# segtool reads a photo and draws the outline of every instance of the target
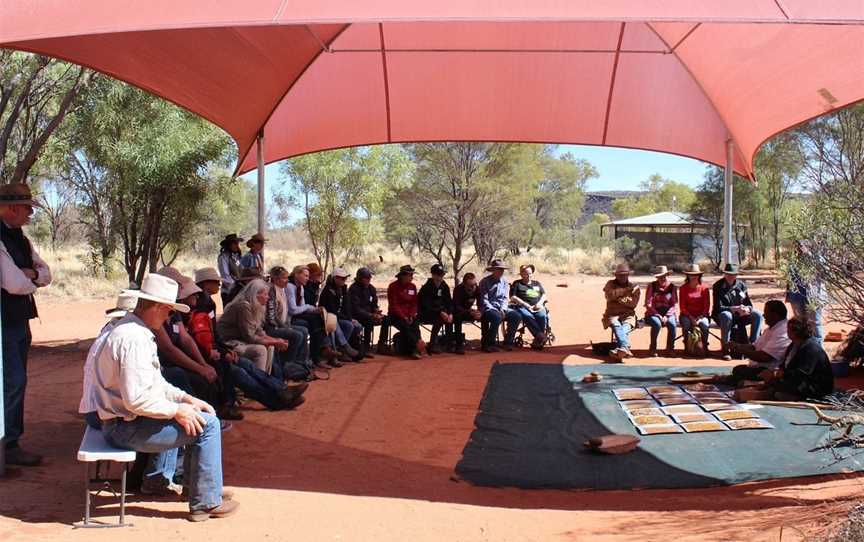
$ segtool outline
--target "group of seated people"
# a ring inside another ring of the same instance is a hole
[[[694,263],[684,271],[687,280],[680,286],[672,285],[667,266],[658,266],[654,280],[646,287],[644,321],[651,327],[649,356],[658,356],[657,343],[662,327],[667,329],[666,354],[672,354],[679,320],[688,353],[707,356],[710,320],[716,322],[720,329],[721,357],[728,361],[736,357],[749,359],[748,364],[734,367],[731,375],[720,379],[727,383],[750,388],[754,397],[784,400],[820,399],[833,391],[833,375],[829,359],[814,331],[814,324],[804,313],[788,319],[786,304],[779,300],[769,300],[764,306],[764,314],[755,308],[748,294],[746,284],[738,278],[739,270],[735,264],[726,264],[722,276],[710,289],[702,283],[702,270]],[[625,263],[615,269],[615,278],[605,283],[606,310],[602,320],[604,327],[612,330],[614,348],[609,352],[613,362],[620,362],[634,355],[630,348],[629,333],[638,326],[636,311],[641,295],[641,288],[630,281],[630,270]],[[762,333],[763,321],[768,327]]]

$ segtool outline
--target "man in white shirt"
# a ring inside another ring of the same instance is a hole
[[[764,312],[765,321],[768,326],[753,344],[730,344],[730,352],[740,354],[749,359],[749,364],[737,366],[733,369],[733,379],[737,381],[758,379],[761,372],[767,369],[775,369],[779,366],[786,351],[791,342],[787,333],[787,309],[784,303],[778,300],[771,300],[765,303]]]
[[[24,404],[27,380],[27,361],[31,340],[29,321],[38,316],[35,300],[33,295],[37,288],[47,286],[51,281],[50,269],[34,249],[22,230],[30,221],[34,207],[42,206],[32,198],[29,186],[19,183],[0,185],[0,279],[2,314],[0,329],[2,334],[4,422],[5,434],[3,441],[6,463],[21,466],[35,466],[41,464],[42,456],[25,450],[18,445],[24,431]]]
[[[175,302],[179,285],[170,278],[155,274],[146,276],[140,290],[128,290],[123,293],[138,298],[136,309],[117,323],[106,338],[102,350],[94,362],[94,382],[91,394],[107,441],[117,447],[148,453],[158,453],[182,446],[186,446],[184,480],[189,493],[190,521],[196,521],[229,516],[238,510],[237,501],[223,500],[220,423],[211,406],[171,385],[161,375],[154,332],[162,326],[172,311],[188,312],[189,307]]]

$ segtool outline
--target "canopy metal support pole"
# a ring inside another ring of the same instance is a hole
[[[264,235],[266,228],[266,219],[265,196],[266,192],[265,179],[264,146],[264,133],[262,129],[257,136],[257,163],[258,207],[257,213],[258,229],[258,234]]]
[[[723,215],[723,263],[734,263],[734,256],[732,243],[733,239],[733,189],[734,167],[734,142],[730,137],[726,142],[726,161],[724,173],[724,192]]]

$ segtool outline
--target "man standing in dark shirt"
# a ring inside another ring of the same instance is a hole
[[[41,463],[40,455],[23,450],[18,442],[24,431],[24,403],[27,379],[27,360],[31,339],[29,320],[38,316],[33,294],[37,288],[46,286],[52,281],[48,266],[33,249],[21,228],[30,222],[34,206],[40,206],[32,197],[29,187],[23,184],[7,184],[0,187],[0,278],[2,314],[3,388],[5,434],[4,441],[6,463],[21,466],[35,466]]]
[[[444,280],[446,272],[442,264],[434,264],[430,271],[431,276],[419,291],[419,309],[421,322],[432,325],[430,341],[427,346],[427,354],[442,353],[441,342],[447,348],[452,347],[453,323],[453,312],[451,295],[449,287]],[[439,341],[438,336],[442,328],[444,329],[444,337],[443,341]]]
[[[713,285],[713,303],[712,317],[721,329],[721,342],[723,358],[727,360],[731,359],[729,347],[733,327],[751,325],[749,339],[750,343],[755,343],[759,335],[764,317],[761,312],[754,308],[748,294],[746,284],[738,278],[738,265],[727,263],[723,270],[724,276]]]

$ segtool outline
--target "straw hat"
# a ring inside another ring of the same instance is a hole
[[[486,271],[491,271],[499,269],[503,270],[507,270],[510,268],[505,265],[505,261],[499,258],[494,258],[496,259],[491,260],[489,264],[486,269]]]
[[[215,268],[209,267],[196,270],[194,278],[195,283],[199,284],[203,282],[210,281],[216,281],[221,282],[221,277],[218,271]]]
[[[136,297],[124,294],[120,294],[117,299],[115,308],[106,310],[106,318],[120,318],[133,311],[136,307],[137,303],[137,299]]]
[[[629,267],[626,263],[622,263],[617,265],[614,271],[615,276],[616,275],[628,275],[632,272],[631,271]]]
[[[655,271],[656,269],[655,275],[654,273],[655,278],[659,278],[663,276],[667,276],[669,275],[669,271],[666,265],[660,265],[656,267]]]
[[[42,204],[33,199],[29,186],[22,183],[9,183],[11,184],[0,185],[0,206],[13,205],[28,205],[32,207],[44,208]]]
[[[320,309],[324,323],[325,334],[330,334],[336,331],[338,324],[338,320],[336,314],[330,313],[323,307],[320,307]]]
[[[187,277],[179,283],[179,291],[177,295],[177,299],[185,299],[192,295],[202,292],[202,289],[195,283],[193,279]]]
[[[188,278],[175,268],[170,266],[164,266],[154,273],[170,278],[179,284]]]
[[[139,290],[124,290],[121,295],[133,297],[137,299],[143,299],[170,306],[174,310],[184,313],[188,313],[190,309],[187,305],[176,302],[179,286],[177,282],[170,278],[156,273],[151,273],[145,277]]]
[[[684,270],[684,274],[687,275],[702,275],[703,273],[701,270],[700,266],[697,264],[691,264]]]

